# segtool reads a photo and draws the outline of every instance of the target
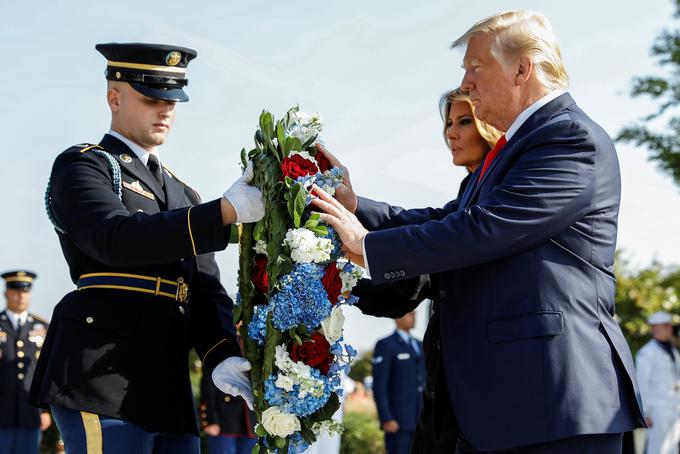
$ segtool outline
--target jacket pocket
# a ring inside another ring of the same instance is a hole
[[[535,338],[560,335],[564,332],[564,326],[563,313],[559,311],[543,311],[534,313],[526,314],[500,319],[490,321],[487,325],[487,338],[490,343],[499,343],[525,339]]]

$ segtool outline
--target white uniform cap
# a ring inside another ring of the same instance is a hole
[[[654,325],[672,323],[672,318],[671,314],[663,311],[659,311],[649,316],[648,321],[649,325]]]

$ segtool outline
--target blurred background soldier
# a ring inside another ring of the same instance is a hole
[[[49,414],[27,404],[28,393],[36,362],[46,335],[48,325],[45,320],[28,312],[31,301],[31,286],[37,274],[24,270],[17,270],[1,274],[6,283],[6,309],[0,312],[0,454],[38,454],[40,432],[46,430],[51,424],[51,418]]]
[[[652,328],[653,339],[643,346],[637,354],[637,373],[646,421],[648,426],[646,454],[677,454],[680,440],[680,354],[672,342],[673,333],[672,318],[670,314],[665,312],[656,312],[647,319]]]
[[[410,335],[410,330],[415,326],[415,312],[410,312],[396,320],[397,329],[392,335],[378,341],[374,349],[373,362],[373,390],[382,429],[385,433],[385,444],[388,454],[409,453],[422,403],[422,394],[425,382],[425,368],[422,343]]]

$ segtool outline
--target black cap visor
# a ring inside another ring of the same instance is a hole
[[[164,101],[182,102],[186,102],[190,99],[181,87],[164,88],[162,87],[155,87],[136,82],[130,82],[130,85],[138,92],[148,97]]]

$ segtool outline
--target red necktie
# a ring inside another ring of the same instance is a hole
[[[478,179],[478,183],[481,180],[484,174],[495,158],[507,142],[504,133],[499,139],[496,144],[493,148],[487,155],[483,164],[483,166]]]

